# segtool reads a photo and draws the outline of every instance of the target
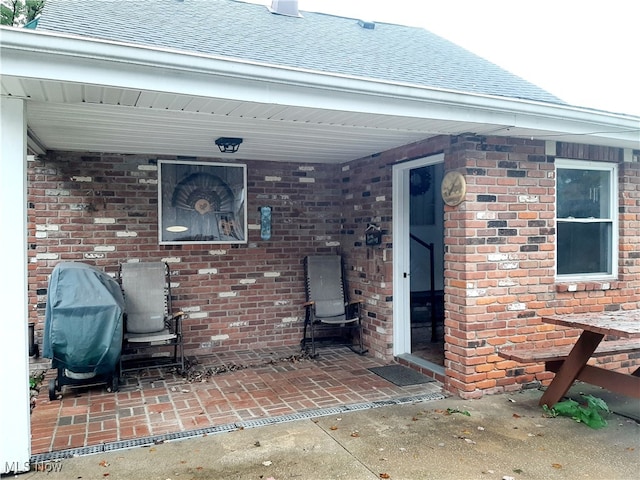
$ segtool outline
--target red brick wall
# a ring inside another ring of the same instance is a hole
[[[29,163],[29,283],[30,321],[37,323],[38,337],[43,326],[48,276],[57,262],[64,261],[80,261],[94,265],[115,274],[120,263],[134,259],[145,261],[167,260],[172,270],[174,306],[188,313],[184,326],[187,353],[293,345],[301,340],[304,296],[302,258],[309,253],[335,252],[339,244],[340,228],[338,197],[341,185],[335,173],[338,167],[321,165],[298,165],[246,161],[248,174],[248,245],[158,245],[157,218],[157,157],[138,155],[83,154],[58,152]],[[258,225],[258,206],[273,206],[272,239],[262,242]],[[206,269],[216,269],[216,273],[202,273]]]
[[[248,245],[211,245],[159,246],[157,236],[157,177],[156,156],[61,153],[29,163],[29,278],[30,320],[38,323],[38,334],[43,326],[48,275],[57,262],[65,260],[84,261],[114,273],[121,262],[131,259],[170,261],[173,272],[175,305],[188,313],[184,328],[188,353],[298,344],[301,337],[304,292],[302,258],[309,253],[343,253],[346,260],[351,297],[365,300],[365,340],[371,355],[391,359],[393,338],[392,291],[393,240],[392,235],[392,164],[444,152],[446,169],[464,172],[468,185],[465,203],[445,209],[446,388],[465,397],[518,389],[528,382],[547,382],[551,376],[542,365],[523,365],[501,359],[496,352],[506,345],[536,342],[539,346],[571,343],[576,333],[541,323],[545,314],[640,308],[640,164],[624,163],[621,149],[557,143],[554,155],[548,155],[543,141],[464,135],[456,138],[440,137],[337,166],[246,161],[248,173]],[[619,162],[620,250],[618,282],[556,284],[555,277],[555,157]],[[270,241],[261,241],[258,226],[258,206],[273,206],[273,235]],[[382,245],[368,248],[364,243],[364,231],[370,222],[382,228]],[[606,359],[612,366],[629,370],[633,362],[626,355]],[[217,273],[201,273],[214,267]]]
[[[447,207],[445,214],[446,338],[446,358],[447,388],[467,398],[508,390],[519,389],[521,384],[537,381],[546,383],[553,374],[544,371],[544,365],[524,365],[502,359],[496,351],[503,346],[536,342],[538,346],[560,345],[574,342],[577,332],[542,324],[541,315],[590,311],[607,311],[640,307],[639,266],[640,191],[637,187],[638,164],[624,164],[620,170],[621,225],[619,282],[555,284],[555,157],[620,162],[622,150],[558,143],[555,155],[545,155],[545,142],[493,137],[463,136],[453,140],[450,155],[445,160],[445,170],[456,169],[466,174],[468,188],[465,202],[457,207]],[[610,367],[630,365],[626,357],[619,356]]]
[[[348,277],[350,286],[355,295],[365,302],[365,340],[372,355],[388,359],[393,356],[393,249],[392,226],[392,168],[394,163],[427,156],[442,152],[449,144],[449,137],[439,137],[426,141],[418,142],[349,163],[341,167],[342,199],[342,231],[341,246],[349,271]],[[365,246],[365,230],[371,222],[382,229],[382,244],[378,246]]]

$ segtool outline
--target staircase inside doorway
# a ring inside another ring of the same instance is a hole
[[[444,366],[444,297],[442,291],[435,291],[433,295],[430,291],[425,292],[412,292],[411,297],[411,353],[415,356],[440,366]]]

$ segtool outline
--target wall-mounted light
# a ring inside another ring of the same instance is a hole
[[[227,153],[234,153],[238,151],[239,145],[243,142],[243,138],[225,137],[221,137],[215,140],[215,144],[220,148],[220,152]]]

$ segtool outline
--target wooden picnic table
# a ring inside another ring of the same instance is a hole
[[[629,341],[632,345],[632,351],[640,353],[640,309],[614,312],[558,315],[542,317],[543,322],[582,330],[581,334],[566,358],[558,363],[557,373],[540,400],[540,405],[546,405],[551,408],[565,395],[576,379],[602,387],[611,391],[640,399],[640,368],[631,374],[626,374],[587,364],[596,349],[606,336],[615,336]]]

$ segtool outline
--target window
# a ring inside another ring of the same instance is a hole
[[[556,160],[556,191],[557,245],[556,258],[557,276],[563,279],[598,277],[614,277],[617,271],[617,165],[604,163],[564,160]]]

